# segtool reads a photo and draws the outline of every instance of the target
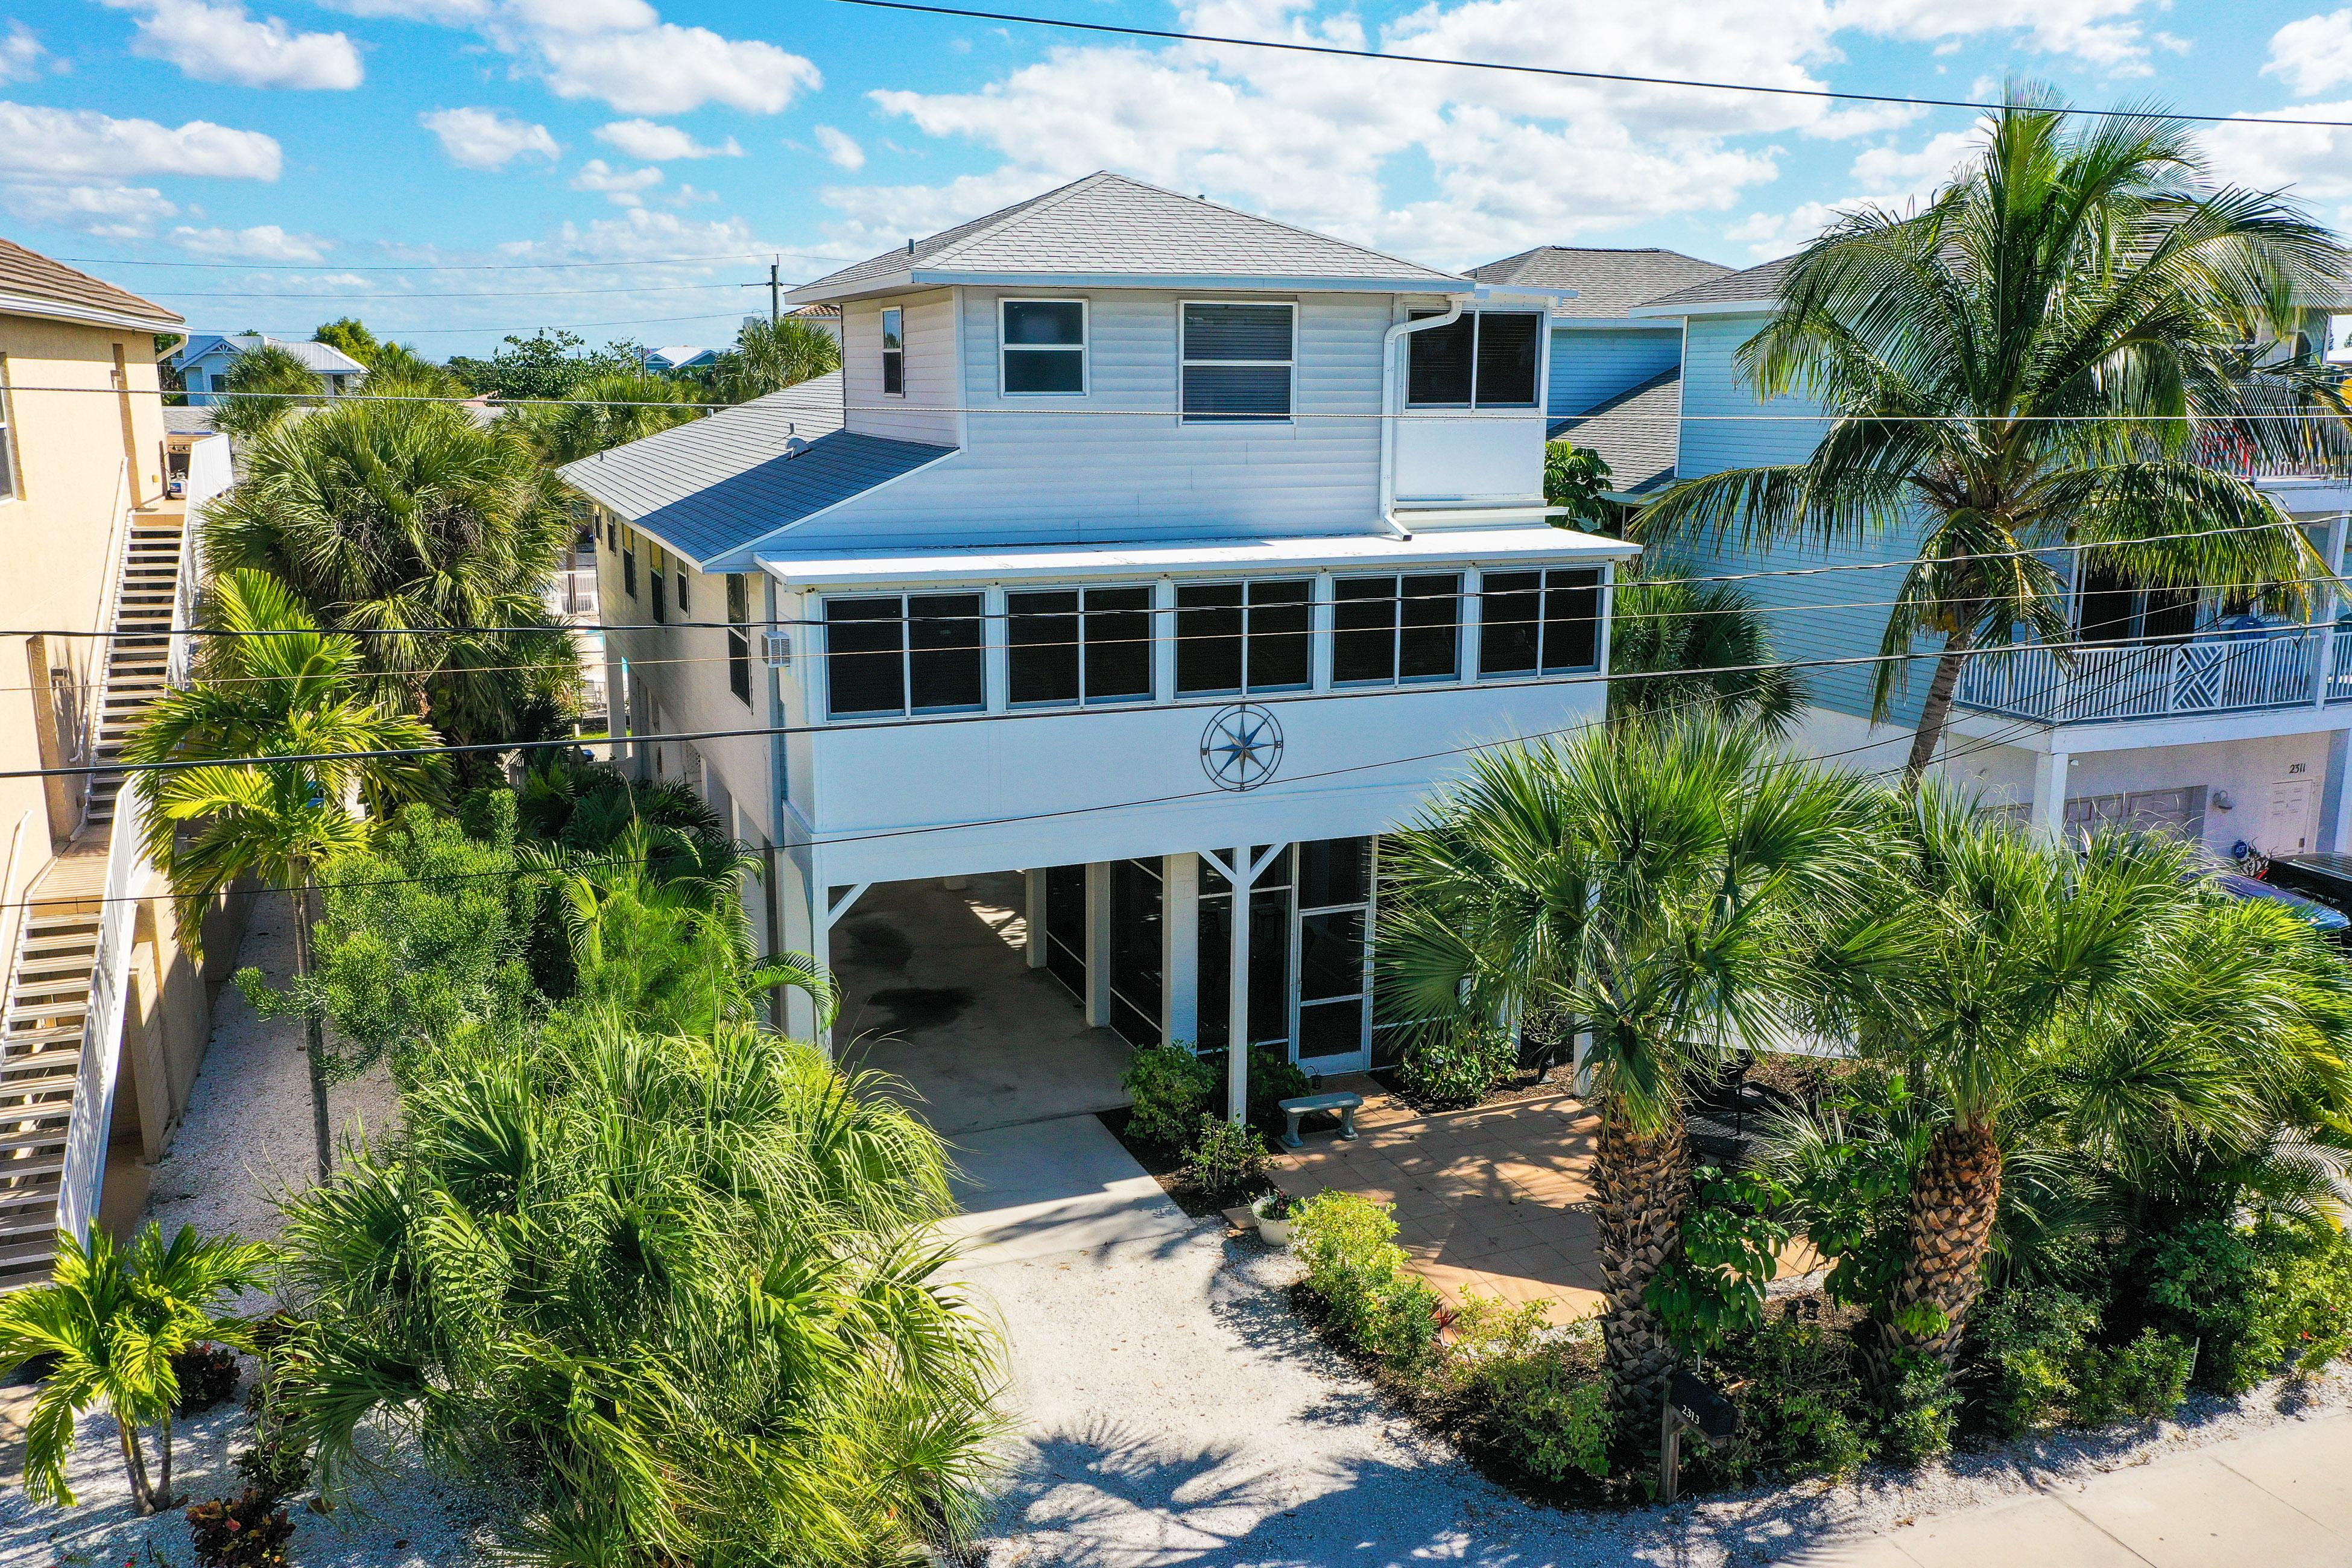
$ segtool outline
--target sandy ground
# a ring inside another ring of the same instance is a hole
[[[1122,1567],[1454,1563],[1517,1568],[1601,1563],[1715,1568],[1769,1563],[1827,1542],[1867,1540],[1952,1510],[1981,1508],[2152,1461],[2352,1409],[2352,1377],[2341,1373],[2304,1389],[2268,1388],[2234,1404],[2200,1400],[2177,1421],[2096,1434],[2063,1434],[1898,1476],[1866,1475],[1855,1485],[1812,1484],[1654,1509],[1574,1514],[1528,1504],[1487,1483],[1444,1446],[1423,1437],[1307,1332],[1286,1305],[1296,1262],[1204,1221],[1187,1234],[1118,1247],[968,1267],[964,1276],[1002,1317],[1011,1347],[1019,1437],[1003,1511],[984,1558],[991,1568],[1053,1563]]]

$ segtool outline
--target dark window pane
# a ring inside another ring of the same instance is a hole
[[[1544,612],[1543,670],[1552,672],[1591,668],[1598,661],[1599,573],[1594,571],[1556,571],[1548,574]]]
[[[1242,686],[1243,586],[1239,584],[1181,585],[1177,590],[1177,689],[1180,695],[1237,693]]]
[[[1223,1047],[1230,1038],[1230,952],[1232,900],[1223,879],[1203,862],[1202,872],[1203,893],[1198,907],[1197,1048],[1206,1050]],[[1213,897],[1207,895],[1212,877],[1220,891]]]
[[[1306,687],[1310,679],[1310,583],[1254,583],[1249,585],[1246,684],[1252,692]]]
[[[1289,361],[1292,357],[1294,311],[1288,305],[1198,303],[1183,307],[1183,358],[1187,361]]]
[[[740,626],[749,621],[749,578],[742,574],[732,574],[726,577],[727,617],[730,624]]]
[[[904,707],[900,601],[895,597],[826,601],[828,710],[832,716],[900,711]]]
[[[1367,837],[1304,842],[1297,848],[1299,907],[1308,909],[1364,903],[1369,899],[1370,841]]]
[[[1335,683],[1392,680],[1396,674],[1394,626],[1396,578],[1385,576],[1366,578],[1340,578],[1335,582],[1333,661],[1332,678]]]
[[[1008,350],[1003,356],[1004,392],[1009,395],[1077,394],[1084,390],[1083,351],[1059,350]]]
[[[630,598],[637,597],[636,556],[634,549],[625,549],[622,557],[625,591]]]
[[[667,605],[665,574],[657,570],[649,573],[650,599],[654,621],[666,624]]]
[[[1303,1002],[1360,994],[1364,988],[1362,969],[1364,914],[1360,909],[1304,916],[1300,921],[1300,997]]]
[[[1448,325],[1408,334],[1408,405],[1466,405],[1471,401],[1475,317],[1467,315]]]
[[[1157,862],[1126,860],[1112,863],[1110,879],[1111,921],[1109,960],[1115,1028],[1133,1045],[1158,1044],[1162,992],[1161,938],[1162,892]]]
[[[1290,412],[1290,368],[1286,365],[1185,365],[1183,372],[1183,408],[1186,418],[1195,421],[1242,420],[1287,417]]]
[[[1489,573],[1483,579],[1479,670],[1484,677],[1532,672],[1538,668],[1540,622],[1539,573]]]
[[[1476,401],[1480,406],[1532,406],[1536,401],[1538,354],[1541,340],[1540,317],[1532,313],[1488,313],[1480,315],[1476,355]]]
[[[883,354],[882,377],[882,390],[886,395],[901,395],[904,392],[903,354],[896,352]]]
[[[1286,1040],[1289,1033],[1289,974],[1290,896],[1286,889],[1255,890],[1250,900],[1249,947],[1250,951],[1249,1013],[1252,1044]]]
[[[1145,587],[1087,591],[1085,608],[1085,695],[1087,702],[1152,696],[1150,590]]]
[[[2133,635],[2132,626],[2135,594],[2129,579],[2113,569],[2096,565],[2086,568],[2078,597],[2080,637],[2084,641],[2100,642],[2126,640]]]
[[[688,584],[688,573],[681,566],[676,574],[678,607],[683,612],[690,612]]]
[[[751,702],[751,688],[748,637],[741,631],[730,629],[727,634],[727,647],[730,691],[740,700],[748,704]]]
[[[1047,970],[1083,1003],[1086,990],[1086,867],[1082,864],[1050,867],[1045,871],[1045,923]]]
[[[1362,1050],[1364,1005],[1360,999],[1302,1006],[1299,1013],[1297,1055],[1302,1059],[1349,1055]]]
[[[908,626],[912,706],[918,711],[978,708],[984,702],[981,595],[971,594],[909,596]]]
[[[2186,639],[2194,633],[2198,606],[2198,593],[2194,590],[2150,589],[2146,594],[2142,629],[2143,637],[2153,639]]]
[[[1004,342],[1008,346],[1029,345],[1081,345],[1084,342],[1085,307],[1080,301],[1007,301],[1003,306]]]
[[[1401,673],[1405,679],[1454,678],[1459,672],[1459,577],[1452,574],[1406,576],[1402,582],[1401,650]]]
[[[1079,647],[1078,595],[1075,590],[1007,594],[1009,658],[1009,699],[1013,704],[1078,701],[1079,695]]]

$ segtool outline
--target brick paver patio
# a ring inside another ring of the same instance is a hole
[[[1555,1323],[1591,1315],[1601,1306],[1601,1281],[1590,1174],[1598,1120],[1574,1095],[1564,1090],[1485,1108],[1423,1116],[1365,1077],[1349,1077],[1325,1085],[1362,1093],[1358,1141],[1344,1142],[1320,1119],[1311,1120],[1304,1149],[1281,1152],[1271,1176],[1283,1190],[1301,1198],[1335,1186],[1394,1205],[1400,1237],[1415,1268],[1454,1304],[1469,1289],[1517,1301],[1543,1300]]]

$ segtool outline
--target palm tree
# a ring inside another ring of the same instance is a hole
[[[364,633],[362,664],[374,695],[430,719],[454,744],[541,739],[558,732],[559,701],[578,673],[569,635],[552,621],[541,595],[574,531],[551,479],[526,434],[502,420],[485,427],[447,404],[343,403],[272,429],[250,447],[242,481],[206,512],[206,550],[216,569],[258,568],[281,579],[324,627]]]
[[[265,343],[241,353],[224,380],[222,390],[232,395],[218,400],[214,411],[215,425],[223,432],[240,441],[256,439],[279,424],[291,409],[316,402],[325,392],[324,381],[290,351],[278,343]]]
[[[735,347],[722,356],[711,377],[714,401],[736,405],[794,385],[840,368],[840,346],[831,333],[798,320],[789,318],[774,321],[748,321],[740,331]]]
[[[1842,218],[1788,265],[1774,317],[1738,356],[1759,395],[1803,395],[1819,402],[1830,427],[1807,462],[1722,471],[1680,483],[1648,509],[1639,531],[1651,542],[1727,537],[1753,548],[1796,541],[1830,550],[1892,537],[1914,556],[1885,628],[1873,716],[1889,712],[1919,638],[1943,639],[1907,763],[1915,782],[1933,759],[1969,650],[2009,638],[2017,626],[2052,644],[2069,639],[2062,572],[2036,551],[2079,544],[2078,568],[2116,570],[2148,586],[2243,592],[2282,585],[2295,599],[2326,568],[2286,516],[2249,481],[2197,461],[2199,439],[2227,432],[2270,446],[2294,440],[2293,423],[2232,420],[2277,394],[2279,381],[2338,414],[2345,403],[2308,364],[2250,381],[2250,342],[2292,336],[2296,301],[2337,291],[2346,257],[2325,229],[2276,195],[2212,184],[2187,127],[2142,114],[2073,121],[2043,92],[2013,88],[1970,162],[1915,216],[1864,209]]]
[[[1408,1032],[1447,1030],[1542,1012],[1576,1018],[1591,1041],[1585,1059],[1601,1122],[1595,1165],[1606,1297],[1603,1342],[1622,1430],[1651,1438],[1675,1354],[1647,1288],[1678,1256],[1692,1165],[1681,1112],[1685,1083],[1738,1047],[1782,1039],[1812,981],[1800,924],[1853,898],[1865,864],[1864,786],[1858,780],[1776,756],[1752,729],[1636,721],[1552,747],[1482,753],[1468,778],[1383,851],[1391,883],[1378,948],[1385,1013]]]
[[[24,1487],[29,1498],[67,1507],[76,1504],[66,1473],[81,1413],[102,1402],[115,1422],[135,1512],[149,1516],[181,1501],[173,1492],[173,1418],[180,1392],[171,1358],[205,1340],[251,1348],[241,1321],[220,1312],[223,1302],[262,1281],[271,1249],[228,1235],[207,1239],[184,1226],[167,1247],[159,1225],[152,1221],[126,1249],[95,1226],[89,1240],[60,1232],[54,1277],[47,1285],[0,1297],[0,1372],[11,1372],[37,1356],[56,1358],[37,1393],[26,1433]],[[152,1427],[158,1468],[151,1478],[142,1427]]]
[[[646,374],[612,374],[583,381],[562,403],[527,405],[519,413],[552,465],[572,462],[688,422],[704,411],[691,384]]]
[[[1727,722],[1753,724],[1775,738],[1784,736],[1809,700],[1804,679],[1777,659],[1771,639],[1751,597],[1734,584],[1699,582],[1645,565],[1638,574],[1620,578],[1612,598],[1609,710],[1612,721],[1635,714],[1705,710]]]
[[[200,679],[157,698],[123,749],[127,763],[143,767],[131,781],[147,807],[149,857],[171,881],[192,952],[200,948],[203,907],[215,896],[247,879],[287,890],[292,902],[297,978],[310,974],[313,889],[319,868],[339,853],[366,847],[371,826],[352,807],[356,795],[381,813],[389,804],[436,795],[439,768],[435,757],[373,755],[433,747],[439,741],[429,725],[365,699],[356,639],[322,632],[284,584],[261,572],[242,569],[215,579]],[[329,1066],[320,1021],[313,1010],[308,1016],[308,1050],[318,1169],[323,1180],[332,1155],[327,1101]]]

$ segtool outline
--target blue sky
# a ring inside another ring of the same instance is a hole
[[[1741,265],[1793,248],[1840,203],[1924,194],[1966,143],[1971,115],[1671,89],[1586,85],[1492,73],[1112,38],[866,10],[824,0],[686,4],[640,0],[0,0],[0,233],[169,303],[200,329],[297,331],[348,311],[432,354],[485,352],[504,331],[553,325],[657,344],[725,342],[777,251],[787,280],[803,279],[1104,166],[1451,268],[1541,244],[1663,245]],[[1968,99],[2021,73],[2089,104],[2155,100],[2180,110],[2252,118],[2208,134],[2218,173],[2294,191],[2328,221],[2352,224],[2352,131],[2263,126],[2262,115],[2352,120],[2352,9],[2248,0],[1457,0],[1349,5],[1264,0],[1035,0],[1027,9],[1088,21],[1660,75]],[[540,270],[418,271],[425,265],[563,262]]]

